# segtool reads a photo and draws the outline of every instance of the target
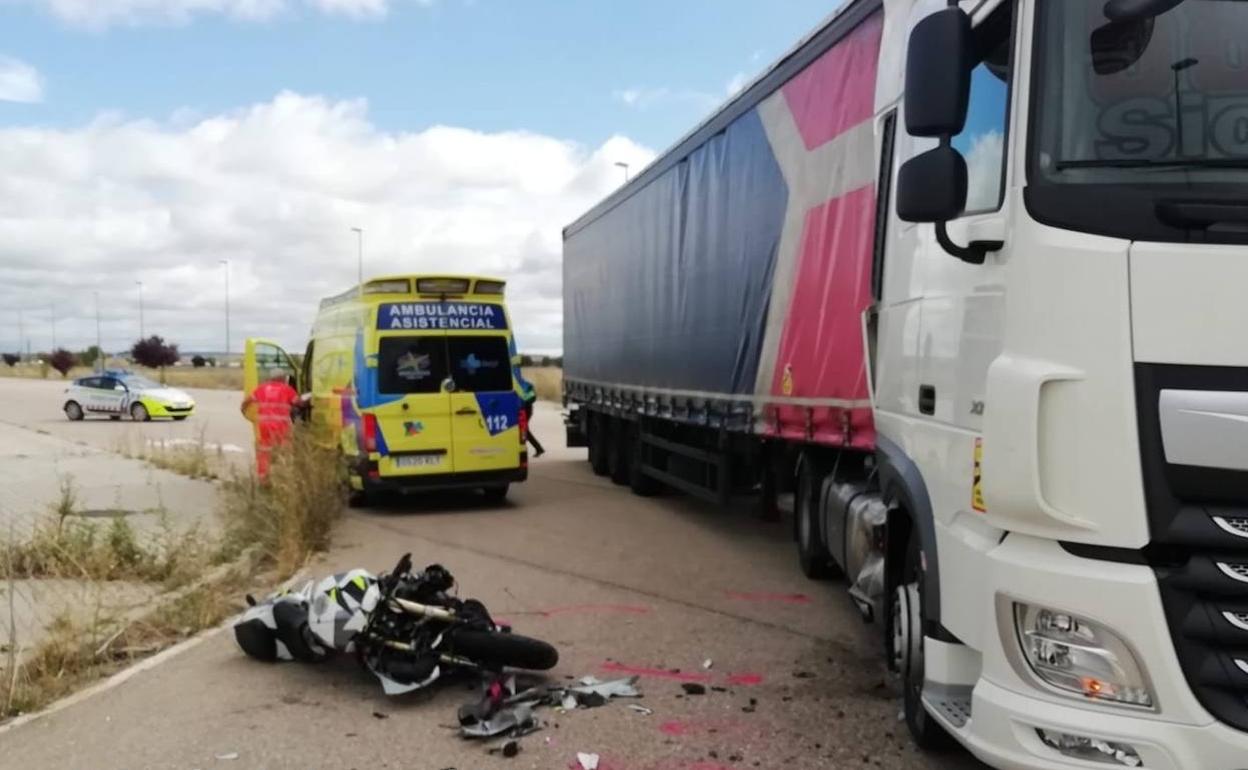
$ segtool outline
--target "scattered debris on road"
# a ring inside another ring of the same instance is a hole
[[[216,755],[215,757],[217,760],[226,761],[238,760],[240,756],[238,752],[230,752]]]
[[[599,754],[578,752],[576,756],[581,770],[597,770],[600,759]]]
[[[654,713],[652,709],[642,706],[634,704],[629,704],[627,708],[637,713],[646,716],[652,715]]]
[[[686,682],[681,684],[682,689],[686,695],[702,695],[706,694],[706,687],[701,684],[689,682]]]

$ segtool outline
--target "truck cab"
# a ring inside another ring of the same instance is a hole
[[[949,733],[993,765],[1014,767],[1139,766],[1154,768],[1239,768],[1248,754],[1248,398],[1248,306],[1240,297],[1248,275],[1248,75],[1244,70],[1248,4],[1218,0],[1043,0],[885,4],[906,40],[906,57],[879,86],[898,89],[880,118],[881,200],[886,202],[873,381],[885,500],[899,508],[919,547],[918,571],[894,548],[887,600],[895,663],[907,678],[907,718],[922,743]]]

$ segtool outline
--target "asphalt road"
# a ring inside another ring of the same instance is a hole
[[[723,510],[675,495],[641,500],[591,474],[582,451],[562,449],[558,413],[554,407],[541,409],[533,424],[552,451],[532,464],[531,481],[515,487],[506,505],[493,507],[451,496],[406,499],[347,516],[336,534],[334,549],[311,568],[317,575],[357,566],[387,570],[405,550],[419,563],[441,562],[459,578],[461,595],[478,597],[519,632],[550,640],[562,653],[554,679],[592,674],[605,678],[637,671],[650,715],[637,714],[618,701],[594,710],[544,714],[548,727],[521,740],[521,754],[510,759],[487,754],[487,746],[460,740],[451,729],[457,706],[473,697],[462,684],[394,700],[349,660],[319,666],[259,664],[240,655],[228,633],[218,633],[188,651],[105,692],[0,736],[0,768],[459,768],[574,768],[576,752],[597,752],[600,770],[729,770],[735,768],[982,768],[965,753],[926,757],[914,749],[898,716],[897,689],[881,664],[879,630],[862,624],[840,584],[809,583],[798,572],[787,526],[757,522],[746,509]],[[186,437],[247,446],[248,425],[237,416],[237,393],[196,392],[200,413],[186,424],[69,423],[58,413],[57,390],[47,384],[0,380],[0,419],[107,448],[118,432],[150,437]],[[712,687],[704,696],[685,695],[679,684],[690,678]]]

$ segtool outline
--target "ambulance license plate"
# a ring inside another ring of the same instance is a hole
[[[394,462],[396,467],[401,468],[426,467],[439,465],[442,459],[442,455],[406,455],[394,457]]]

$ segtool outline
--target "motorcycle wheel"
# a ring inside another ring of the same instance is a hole
[[[464,629],[456,632],[453,639],[453,649],[454,653],[479,663],[488,668],[510,667],[533,670],[549,670],[558,663],[558,652],[553,646],[543,641],[513,634]]]

